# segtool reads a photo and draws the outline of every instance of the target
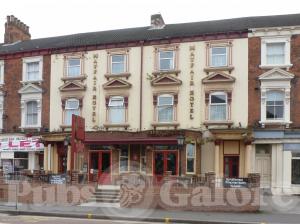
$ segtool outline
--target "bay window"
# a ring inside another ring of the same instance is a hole
[[[187,144],[186,147],[186,172],[189,173],[195,173],[196,157],[196,148],[195,144]]]
[[[224,92],[215,92],[210,94],[209,111],[209,119],[212,121],[223,121],[227,120],[227,94]]]
[[[158,96],[157,113],[157,118],[158,122],[172,122],[174,119],[174,96],[172,95],[165,94],[163,95]]]
[[[124,97],[120,96],[114,96],[109,98],[108,110],[109,112],[109,122],[112,124],[118,124],[125,123],[125,108]]]
[[[80,115],[79,100],[74,98],[72,98],[67,100],[66,99],[65,105],[65,109],[64,114],[65,112],[64,123],[66,125],[72,125],[72,115]]]
[[[272,90],[273,91],[268,91],[266,94],[266,118],[269,120],[280,120],[284,119],[284,92],[280,91],[276,91]]]

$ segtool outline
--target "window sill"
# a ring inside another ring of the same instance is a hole
[[[87,75],[79,75],[81,76],[68,77],[66,76],[61,78],[62,81],[79,80],[82,81],[86,79],[87,77]]]
[[[40,84],[44,81],[42,80],[32,80],[28,81],[20,81],[20,83],[24,85],[27,84],[32,83],[36,83]]]
[[[33,129],[37,129],[39,130],[43,127],[39,126],[21,126],[20,129],[22,130]]]
[[[230,72],[229,73],[233,72],[231,71],[235,69],[234,68],[233,66],[223,66],[221,67],[207,67],[203,69],[207,74],[211,72],[226,71]]]
[[[104,75],[107,80],[109,80],[111,78],[124,78],[128,79],[131,75],[131,73],[126,72],[124,73],[120,73],[116,74],[108,73]]]
[[[287,68],[288,69],[294,65],[292,64],[286,64],[282,65],[260,65],[258,66],[262,69],[266,69],[281,68]]]
[[[292,122],[290,120],[289,122],[282,120],[266,120],[264,121],[260,121],[258,122],[262,125],[263,129],[266,125],[272,125],[285,126],[286,128],[290,128],[289,127]]]
[[[206,126],[220,125],[224,125],[229,126],[229,127],[233,125],[234,122],[230,120],[224,121],[214,121],[206,120],[208,121],[204,121],[203,124]]]
[[[166,123],[160,122],[152,122],[151,124],[154,128],[157,127],[173,127],[177,128],[179,125],[179,123],[177,122],[164,122]]]
[[[156,71],[152,72],[152,75],[156,76],[160,75],[169,74],[175,74],[176,76],[182,71],[180,70],[164,70],[166,71],[162,70],[164,71]]]
[[[123,128],[127,129],[130,125],[127,123],[111,124],[113,123],[104,123],[103,126],[108,129],[109,128]]]

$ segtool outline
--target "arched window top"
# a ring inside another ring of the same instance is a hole
[[[271,91],[267,91],[266,95],[267,97],[267,101],[284,101],[284,92],[279,90],[269,90]]]
[[[158,98],[158,106],[173,105],[174,103],[174,96],[170,94],[161,94],[163,95],[159,95]]]
[[[69,98],[68,100],[67,98],[65,105],[65,109],[78,109],[79,107],[79,100],[75,98]]]

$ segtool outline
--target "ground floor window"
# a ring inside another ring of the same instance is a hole
[[[300,184],[300,153],[292,153],[292,184]]]
[[[195,165],[196,149],[195,144],[187,144],[186,147],[186,172],[189,173],[195,173]]]
[[[239,177],[239,156],[224,156],[224,177],[232,178],[236,178]]]
[[[129,152],[128,148],[124,148],[126,147],[120,149],[120,172],[125,172],[129,171]]]

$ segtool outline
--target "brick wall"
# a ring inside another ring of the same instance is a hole
[[[248,59],[248,67],[249,71],[248,82],[248,88],[249,97],[248,95],[249,103],[249,116],[248,120],[249,126],[255,126],[260,119],[260,83],[258,79],[259,76],[269,70],[264,70],[259,68],[261,61],[261,42],[260,37],[253,37],[248,39],[249,48]],[[298,109],[300,106],[300,84],[299,80],[300,74],[300,35],[293,35],[291,39],[291,62],[294,66],[288,71],[296,76],[294,78],[291,82],[291,121],[293,122],[290,127],[299,128],[300,126],[300,110]]]
[[[22,88],[21,80],[22,82],[22,58],[14,58],[5,60],[5,64],[4,69],[5,69],[4,82],[5,84],[3,88],[6,94],[4,100],[4,113],[5,113],[3,125],[4,127],[4,132],[18,132],[21,125],[21,106],[20,101],[21,97],[17,90]],[[49,129],[50,99],[50,76],[51,56],[47,55],[43,57],[43,81],[41,86],[44,92],[42,100],[42,126]]]

